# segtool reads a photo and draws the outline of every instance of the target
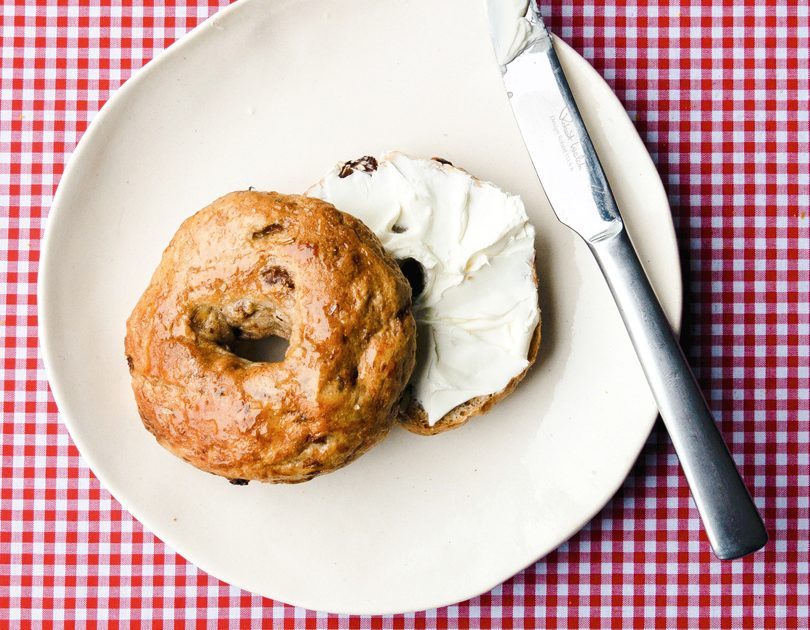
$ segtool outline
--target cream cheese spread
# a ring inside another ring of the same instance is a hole
[[[386,250],[400,261],[412,258],[422,266],[425,286],[414,300],[414,313],[417,323],[417,364],[412,377],[413,397],[424,407],[431,427],[455,407],[477,396],[497,393],[528,366],[529,345],[540,318],[534,268],[534,228],[529,222],[521,199],[450,165],[431,159],[414,159],[393,151],[377,161],[370,159],[338,165],[305,194],[323,199],[362,220],[380,239]]]
[[[529,6],[529,0],[487,0],[487,6],[489,14],[490,32],[498,62],[501,66],[505,66],[521,53],[542,34],[537,26],[533,24],[525,17]]]

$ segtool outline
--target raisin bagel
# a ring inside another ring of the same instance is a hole
[[[415,329],[409,285],[392,258],[384,252],[377,237],[358,220],[315,198],[248,191],[228,194],[185,221],[174,236],[148,286],[128,319],[125,346],[136,400],[144,425],[166,449],[197,467],[241,484],[250,479],[271,482],[301,482],[348,464],[382,439],[390,428],[415,361]],[[290,343],[282,362],[251,362],[231,352],[237,339],[259,339],[270,336],[285,337]]]
[[[535,233],[520,197],[476,177],[442,159],[412,158],[397,151],[378,157],[367,156],[336,165],[305,194],[326,200],[363,221],[378,237],[385,248],[401,264],[414,289],[414,312],[417,324],[417,361],[399,419],[412,432],[431,435],[461,426],[471,418],[485,412],[515,389],[536,359],[541,337],[537,276],[535,270]]]

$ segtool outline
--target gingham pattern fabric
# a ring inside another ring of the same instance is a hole
[[[808,7],[803,0],[542,1],[549,26],[586,56],[610,83],[632,115],[668,189],[685,265],[686,347],[732,451],[767,522],[772,540],[765,552],[726,564],[713,559],[667,436],[658,426],[625,485],[593,522],[554,553],[485,595],[447,608],[388,618],[336,617],[299,609],[240,591],[198,570],[141,527],[99,484],[83,462],[59,420],[37,350],[36,283],[43,226],[65,162],[89,122],[114,89],[153,56],[219,8],[226,0],[128,3],[106,0],[4,0],[0,5],[2,68],[0,76],[0,308],[2,379],[2,480],[0,484],[0,626],[55,621],[127,623],[131,620],[174,622],[352,628],[431,626],[511,627],[516,626],[807,627],[810,526],[809,281],[810,138],[808,134]]]

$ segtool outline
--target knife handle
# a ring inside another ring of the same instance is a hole
[[[733,559],[753,552],[763,547],[768,539],[767,531],[717,427],[704,397],[649,281],[626,231],[622,228],[618,233],[589,245],[606,279],[618,307],[678,456],[715,555],[721,559]]]

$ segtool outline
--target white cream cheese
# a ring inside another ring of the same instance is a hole
[[[412,377],[413,395],[426,411],[431,427],[453,408],[475,397],[498,392],[528,366],[527,357],[532,336],[539,321],[538,295],[534,277],[534,230],[528,219],[521,199],[450,165],[427,159],[413,159],[396,152],[384,155],[373,172],[359,168],[347,175],[340,163],[305,194],[332,202],[336,207],[360,219],[377,234],[386,250],[399,260],[414,258],[424,269],[424,288],[413,304],[417,326],[417,364]]]
[[[525,17],[529,6],[529,0],[487,0],[490,25],[490,32],[498,62],[501,66],[505,66],[528,47],[541,34],[538,27],[534,25]]]

